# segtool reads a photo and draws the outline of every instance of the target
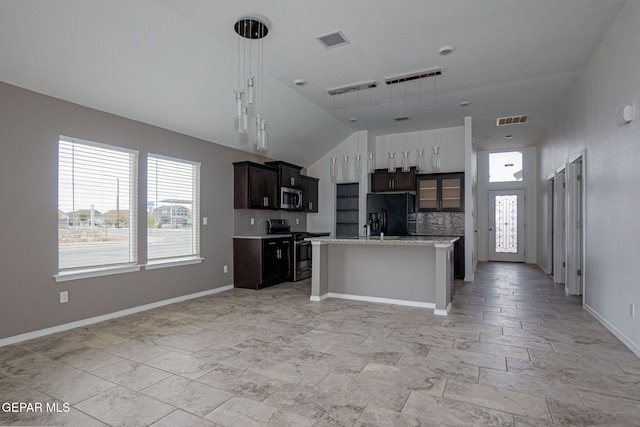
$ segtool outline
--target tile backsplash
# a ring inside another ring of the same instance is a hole
[[[409,215],[409,232],[413,234],[429,235],[464,236],[465,230],[465,216],[464,212],[420,212]]]
[[[307,227],[306,220],[307,214],[303,212],[279,211],[252,209],[234,209],[234,235],[238,236],[257,235],[262,235],[266,234],[267,227],[266,222],[267,219],[287,219],[291,226],[291,231],[306,231]],[[252,217],[254,221],[254,225],[250,225]]]

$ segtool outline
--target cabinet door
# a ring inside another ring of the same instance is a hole
[[[303,193],[303,207],[305,212],[318,212],[318,179],[305,176],[300,176],[300,183]]]
[[[263,174],[263,170],[258,168],[250,167],[248,173],[249,179],[249,189],[248,193],[249,199],[249,208],[265,208],[269,205],[266,202],[264,191]]]
[[[263,250],[262,255],[263,261],[262,284],[273,284],[279,282],[282,266],[281,268],[280,253],[281,249],[279,245],[279,241],[276,239],[268,239],[263,241]]]
[[[463,177],[454,175],[449,177],[445,177],[441,178],[440,205],[441,210],[463,211]]]
[[[390,174],[392,179],[392,187],[393,191],[415,191],[415,169],[412,169],[408,172],[403,172],[398,169],[397,173]]]
[[[263,180],[263,197],[266,197],[266,208],[273,209],[278,208],[279,202],[278,174],[276,170],[263,170],[262,178]]]
[[[280,250],[279,257],[278,270],[278,274],[281,281],[285,281],[290,280],[291,276],[292,256],[291,249],[291,241],[287,239],[279,242],[278,246]]]
[[[392,191],[391,184],[391,180],[390,175],[388,171],[384,169],[380,169],[375,171],[371,176],[371,192],[383,192]]]
[[[422,177],[418,179],[418,210],[437,210],[439,206],[438,187],[439,180],[435,178]]]

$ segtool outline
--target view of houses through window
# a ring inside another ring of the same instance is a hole
[[[60,136],[59,141],[58,178],[58,267],[60,272],[71,272],[138,263],[137,228],[139,224],[137,208],[138,192],[138,151],[93,142]],[[150,154],[147,160],[147,261],[161,262],[167,260],[199,257],[199,201],[200,167],[197,163]]]
[[[170,258],[189,257],[199,256],[199,169],[199,164],[152,154],[149,154],[147,165],[147,260],[158,260]]]
[[[58,173],[58,265],[60,271],[104,267],[137,262],[137,217],[136,213],[137,199],[136,189],[138,153],[135,151],[72,138],[60,137],[59,142]]]

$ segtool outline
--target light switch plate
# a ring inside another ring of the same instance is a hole
[[[68,301],[68,291],[64,291],[60,292],[60,303],[67,303]]]

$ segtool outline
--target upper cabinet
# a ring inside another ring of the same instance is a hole
[[[319,179],[302,175],[300,177],[300,185],[302,189],[303,193],[303,210],[306,212],[318,213],[318,185]]]
[[[377,169],[371,176],[371,192],[387,192],[410,191],[416,191],[416,184],[415,180],[416,176],[415,168],[412,167],[409,172],[402,172],[400,168],[396,168],[396,172],[391,173],[386,169]]]
[[[302,167],[291,164],[286,162],[280,161],[273,161],[271,162],[266,162],[265,165],[273,167],[278,169],[279,182],[279,186],[283,187],[296,188],[300,188],[301,184],[300,183],[301,171]]]
[[[447,173],[445,174],[429,174],[417,176],[417,202],[419,211],[464,211],[464,173]]]
[[[276,209],[278,206],[278,170],[272,167],[266,166],[256,163],[247,161],[234,163],[234,209]]]

